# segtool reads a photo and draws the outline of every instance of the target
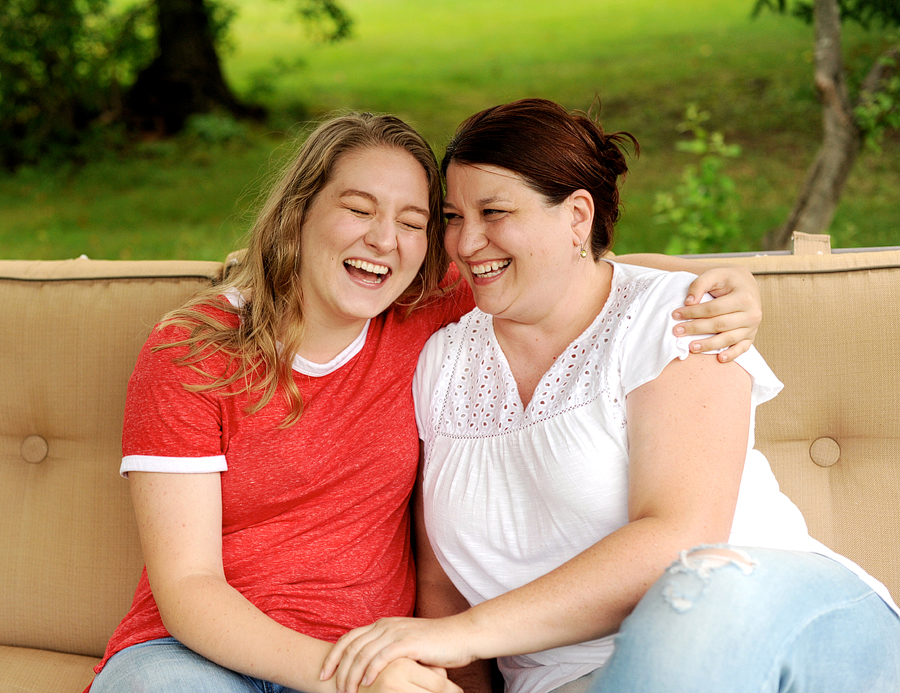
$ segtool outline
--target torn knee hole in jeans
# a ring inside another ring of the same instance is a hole
[[[663,597],[676,612],[683,613],[689,611],[706,590],[713,572],[725,568],[739,569],[745,576],[751,574],[758,564],[746,551],[735,547],[725,546],[702,546],[688,551],[682,551],[678,560],[667,571],[665,577],[666,583],[663,589]]]

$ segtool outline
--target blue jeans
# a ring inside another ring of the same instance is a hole
[[[834,560],[814,554],[766,549],[740,549],[722,546],[690,551],[667,570],[623,623],[616,638],[614,654],[605,666],[590,675],[589,693],[688,693],[900,693],[900,618],[858,577]]]
[[[218,665],[197,654],[173,638],[167,637],[131,646],[115,654],[95,678],[89,693],[300,693],[295,690],[240,674]]]

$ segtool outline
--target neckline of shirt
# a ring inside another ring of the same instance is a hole
[[[317,363],[309,360],[299,355],[295,355],[292,362],[292,370],[311,377],[322,377],[330,374],[341,368],[362,351],[365,343],[371,319],[367,320],[360,333],[347,347],[327,363]],[[240,291],[235,288],[229,288],[222,293],[232,306],[240,308],[246,301]],[[279,349],[282,344],[278,343]]]
[[[601,259],[612,267],[609,292],[602,306],[586,328],[569,343],[557,358],[557,362],[566,354],[577,348],[588,334],[592,330],[607,317],[612,313],[617,289],[622,287],[623,279],[619,264],[607,259]],[[482,314],[489,328],[488,338],[505,361],[506,358],[495,332],[493,315],[483,312],[477,306],[473,311]],[[547,376],[553,369],[552,365],[543,377]]]

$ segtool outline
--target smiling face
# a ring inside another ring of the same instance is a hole
[[[539,322],[552,312],[573,289],[571,279],[578,263],[581,240],[577,234],[579,215],[570,199],[554,207],[513,172],[496,166],[452,164],[447,169],[447,193],[444,207],[447,224],[444,246],[472,288],[478,308],[499,318],[533,324]]]
[[[392,304],[413,281],[425,257],[428,242],[429,202],[427,177],[423,168],[410,153],[398,148],[377,147],[356,150],[343,155],[335,165],[331,179],[316,196],[304,218],[301,234],[300,280],[305,318],[313,325],[346,329],[378,315]]]

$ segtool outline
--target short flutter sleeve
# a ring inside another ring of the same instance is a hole
[[[131,471],[147,471],[177,473],[204,473],[225,471],[227,467],[222,441],[223,420],[219,395],[212,391],[192,392],[184,385],[209,383],[209,379],[187,366],[178,364],[175,360],[186,352],[184,347],[157,348],[183,338],[183,332],[176,328],[169,327],[154,330],[141,352],[128,385],[123,428],[123,458],[120,472],[124,477]],[[222,369],[220,364],[206,362],[202,366]]]
[[[696,276],[682,272],[663,272],[620,265],[615,265],[616,272],[620,274],[618,281],[632,297],[624,308],[623,322],[625,327],[618,350],[621,384],[625,395],[658,377],[669,363],[676,359],[684,360],[691,355],[689,346],[698,336],[674,336],[673,329],[678,322],[672,317],[673,311],[683,305],[689,286]],[[783,386],[755,348],[752,348],[734,360],[749,373],[753,382],[752,398],[754,407],[775,397]],[[698,355],[694,357],[712,358],[712,355]],[[708,294],[703,300],[712,300]]]

